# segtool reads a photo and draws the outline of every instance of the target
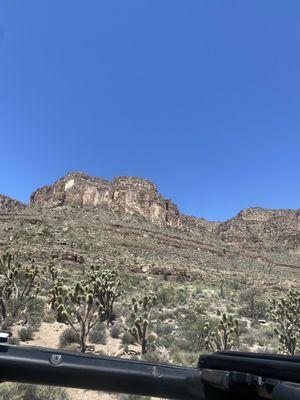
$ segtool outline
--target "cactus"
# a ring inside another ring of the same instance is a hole
[[[51,286],[49,290],[49,298],[48,302],[50,309],[57,309],[58,314],[57,317],[58,321],[67,324],[80,338],[80,348],[81,352],[85,352],[87,347],[86,345],[88,336],[91,330],[98,321],[103,318],[104,308],[101,302],[99,301],[96,282],[97,274],[93,269],[86,282],[81,283],[77,282],[74,287],[68,288],[65,284],[65,280],[61,277],[59,275],[52,262],[49,266],[48,270],[50,277]]]
[[[64,288],[60,291],[55,303],[57,307],[58,315],[60,320],[71,327],[80,338],[80,351],[85,352],[87,348],[87,340],[89,333],[94,326],[101,318],[103,310],[96,297],[95,297],[93,288],[91,285],[78,282],[72,289],[68,289]]]
[[[29,266],[25,266],[19,262],[18,257],[11,253],[7,252],[0,257],[0,308],[1,318],[3,322],[8,317],[17,318],[21,312],[26,312],[26,303],[31,299],[37,296],[40,290],[40,283],[37,282],[39,276],[38,269],[33,258]]]
[[[300,333],[300,291],[292,289],[285,296],[278,300],[272,299],[268,312],[271,319],[275,324],[274,332],[277,336],[279,341],[279,350],[289,354],[294,355],[298,348]]]
[[[113,308],[115,300],[121,295],[120,288],[121,282],[116,271],[112,269],[104,269],[102,270],[98,267],[92,266],[90,271],[88,275],[88,279],[94,290],[94,294],[97,299],[102,307],[103,311],[103,318],[107,321],[107,325],[112,324],[113,314]]]
[[[207,320],[204,327],[205,340],[205,344],[207,349],[213,351],[231,350],[233,346],[239,347],[239,342],[240,332],[238,320],[234,320],[232,316],[228,316],[224,313],[218,323],[216,329],[212,329],[209,322]]]
[[[148,338],[148,332],[149,326],[151,319],[151,312],[156,302],[156,297],[151,294],[146,294],[142,299],[138,299],[132,298],[132,310],[131,315],[133,323],[129,329],[130,333],[134,336],[136,340],[141,346],[141,353],[144,354],[147,352]]]
[[[51,261],[48,268],[48,272],[50,276],[50,287],[48,293],[48,303],[49,309],[53,310],[57,307],[60,302],[60,297],[65,297],[66,295],[65,280],[64,278],[59,276],[58,272],[55,268],[53,263]]]

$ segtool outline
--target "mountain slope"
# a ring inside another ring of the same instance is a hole
[[[151,182],[140,178],[122,177],[109,181],[79,173],[70,173],[50,186],[36,190],[31,197],[30,206],[26,206],[12,199],[3,201],[4,206],[0,209],[0,245],[3,249],[12,248],[24,253],[31,253],[42,263],[52,259],[69,268],[82,268],[85,264],[93,262],[112,263],[126,270],[138,273],[171,275],[187,279],[201,279],[218,283],[222,279],[236,279],[242,277],[253,281],[253,274],[272,286],[296,276],[300,267],[300,245],[299,210],[269,210],[254,208],[242,211],[234,218],[223,223],[210,222],[203,219],[182,215],[174,204],[159,194],[155,185]]]

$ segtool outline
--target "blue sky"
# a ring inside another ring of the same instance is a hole
[[[269,208],[299,208],[300,188],[299,181],[300,127],[300,2],[268,0],[231,1],[123,0],[104,1],[48,0],[1,0],[0,6],[0,192],[27,201],[31,192],[38,187],[50,183],[70,171],[76,170],[109,179],[118,175],[131,175],[145,177],[156,182],[161,193],[175,202],[183,212],[213,220],[226,220],[244,208],[257,205]]]

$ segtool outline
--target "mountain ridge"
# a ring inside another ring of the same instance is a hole
[[[131,176],[119,176],[109,180],[88,175],[81,172],[70,172],[50,185],[43,186],[35,190],[30,197],[30,204],[26,205],[5,195],[0,196],[0,212],[14,212],[28,208],[37,207],[48,209],[66,206],[98,210],[103,209],[126,215],[138,216],[158,226],[164,226],[196,235],[200,234],[214,237],[235,248],[254,250],[274,251],[286,251],[300,253],[300,209],[267,209],[260,207],[252,207],[242,210],[235,216],[223,222],[217,222],[209,221],[204,218],[189,216],[181,213],[175,203],[158,193],[157,185],[150,180]]]

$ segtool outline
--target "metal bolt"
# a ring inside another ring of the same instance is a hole
[[[158,367],[154,366],[151,366],[150,369],[151,371],[153,376],[160,377],[162,375]]]
[[[62,355],[56,354],[51,354],[50,359],[50,363],[53,365],[57,365],[61,364],[63,360]]]

